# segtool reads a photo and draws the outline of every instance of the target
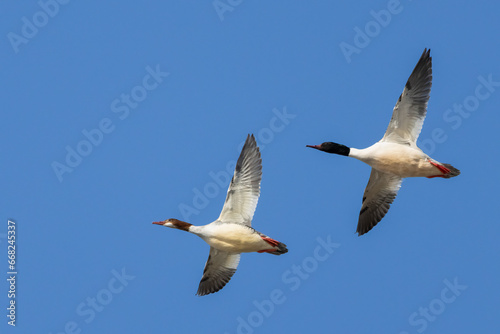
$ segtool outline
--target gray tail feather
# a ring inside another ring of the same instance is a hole
[[[447,178],[449,178],[454,177],[460,175],[460,170],[454,167],[449,164],[447,164],[443,163],[442,165],[451,171],[442,177]]]
[[[269,254],[279,255],[284,254],[288,252],[288,250],[285,244],[280,242],[276,247],[278,247],[278,249],[277,250],[273,252],[269,252]]]

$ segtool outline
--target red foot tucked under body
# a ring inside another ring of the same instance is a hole
[[[437,175],[429,176],[426,178],[443,177],[447,174],[451,172],[449,169],[441,165],[430,160],[429,161],[429,162],[440,170],[443,174],[444,175]]]
[[[444,179],[444,175],[435,175],[431,176],[427,176],[427,178],[428,178],[443,177]]]
[[[271,238],[267,237],[262,237],[262,239],[271,245],[275,247],[277,247],[278,246],[280,242],[277,241]]]

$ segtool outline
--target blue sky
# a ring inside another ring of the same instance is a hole
[[[2,121],[0,125],[1,147],[2,226],[0,230],[1,272],[7,273],[7,220],[16,221],[16,329],[7,324],[8,281],[0,282],[1,333],[270,333],[274,332],[363,333],[497,333],[499,329],[499,223],[495,208],[497,204],[500,85],[499,4],[446,1],[256,2],[239,0],[123,3],[43,0],[1,3],[0,38]],[[371,232],[359,238],[354,232],[370,167],[356,160],[306,149],[305,145],[331,141],[362,149],[379,140],[387,127],[393,107],[421,53],[425,47],[432,49],[434,78],[428,112],[419,143],[426,153],[461,170],[461,176],[451,179],[406,179],[389,213]],[[222,291],[202,298],[195,295],[209,248],[201,239],[186,233],[150,224],[154,221],[175,217],[201,226],[218,218],[225,197],[229,174],[248,133],[254,133],[262,152],[263,168],[261,195],[252,225],[258,230],[288,245],[289,253],[278,257],[265,254],[243,254],[237,273]]]

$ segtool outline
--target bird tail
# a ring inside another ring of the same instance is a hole
[[[460,175],[460,170],[454,167],[449,164],[447,164],[443,163],[442,165],[450,171],[444,175],[442,176],[445,178],[449,178],[454,177]]]
[[[256,232],[260,234],[261,238],[274,248],[272,249],[265,249],[257,252],[260,252],[258,253],[264,252],[276,255],[280,255],[288,252],[288,250],[285,244],[269,237],[259,232]]]
[[[288,252],[288,250],[285,244],[280,242],[275,246],[275,247],[279,248],[273,252],[268,252],[271,254],[275,255],[279,255],[284,254]]]

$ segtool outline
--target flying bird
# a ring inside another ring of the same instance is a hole
[[[364,193],[356,232],[360,235],[367,233],[384,217],[399,191],[403,178],[410,177],[423,177],[432,178],[436,177],[449,178],[460,175],[460,171],[449,164],[441,163],[431,158],[418,148],[416,143],[425,118],[432,82],[432,59],[430,55],[430,50],[425,49],[409,78],[393,110],[392,117],[385,134],[381,140],[373,145],[364,149],[350,148],[344,145],[331,142],[325,142],[319,145],[305,145],[322,151],[352,157],[366,163],[372,167],[372,171]]]
[[[252,252],[265,253],[279,255],[289,252],[285,244],[275,240],[252,228],[251,224],[260,193],[260,186],[262,175],[262,162],[260,152],[255,139],[253,135],[248,135],[237,162],[234,174],[229,186],[226,199],[221,213],[218,219],[208,225],[196,226],[174,218],[152,223],[189,232],[200,237],[210,245],[209,256],[198,288],[197,295],[201,296],[216,292],[223,288],[229,281],[235,272],[240,260],[240,253]]]

